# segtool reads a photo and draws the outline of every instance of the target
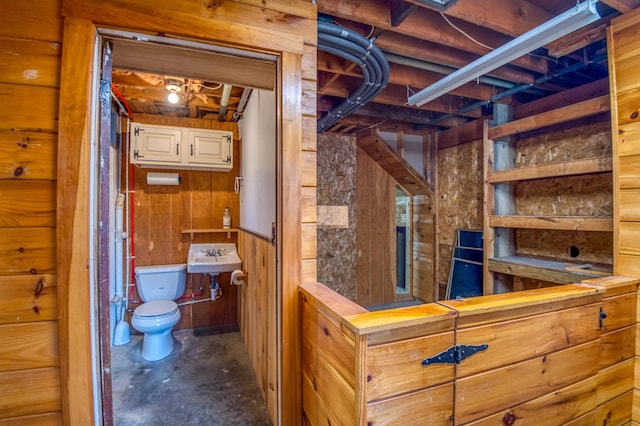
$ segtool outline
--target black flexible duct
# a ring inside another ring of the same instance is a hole
[[[386,87],[389,77],[389,65],[382,51],[367,38],[357,33],[335,25],[318,21],[318,49],[336,55],[353,62],[360,66],[364,80],[363,84],[341,103],[332,109],[318,121],[318,133],[322,133],[338,121],[356,110],[374,98]]]

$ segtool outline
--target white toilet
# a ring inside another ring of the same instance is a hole
[[[136,287],[143,304],[137,307],[134,311],[131,323],[134,328],[144,334],[142,350],[142,356],[145,360],[154,361],[165,358],[172,352],[173,346],[172,328],[177,324],[181,316],[178,306],[174,300],[182,296],[185,290],[187,277],[186,264],[172,264],[170,265],[140,266],[135,268],[135,275]]]

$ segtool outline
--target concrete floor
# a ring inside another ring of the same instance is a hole
[[[252,425],[272,425],[239,332],[214,333],[209,329],[187,329],[174,331],[174,351],[168,358],[153,362],[145,361],[140,355],[142,335],[132,335],[130,344],[112,347],[112,390],[115,426],[127,426],[150,425],[156,426],[195,425],[203,426]]]

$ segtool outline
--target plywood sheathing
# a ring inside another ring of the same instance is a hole
[[[610,156],[612,151],[610,122],[603,122],[590,125],[572,128],[558,132],[549,132],[533,137],[521,137],[517,144],[515,167],[525,167],[594,158],[605,156]]]
[[[483,195],[482,158],[482,141],[475,141],[470,143],[442,150],[438,154],[438,185],[437,194],[439,198],[438,211],[438,238],[439,262],[437,282],[440,286],[447,283],[451,260],[452,247],[454,246],[456,229],[482,229],[483,223],[482,211]]]
[[[357,203],[356,196],[356,142],[354,136],[342,136],[334,134],[323,134],[318,136],[317,147],[317,184],[317,200],[318,206],[346,206],[348,211],[348,226],[344,228],[331,228],[318,226],[318,280],[336,292],[353,301],[357,299],[357,277],[356,216]]]
[[[541,230],[527,230],[523,229],[517,231],[517,253],[522,255],[546,256],[560,259],[564,259],[594,264],[599,263],[612,265],[612,234],[603,232],[567,231]],[[568,249],[571,245],[575,246],[581,251],[578,257],[570,257]]]
[[[539,216],[609,216],[613,215],[612,177],[611,173],[601,173],[575,176],[524,181],[516,183],[516,204],[517,214]],[[612,147],[609,121],[554,132],[550,132],[519,140],[516,149],[516,167],[528,167],[601,157],[611,156]],[[561,231],[524,229],[516,231],[517,254],[545,256],[589,263],[613,264],[612,246],[613,240],[612,234],[601,232]],[[577,257],[570,256],[568,250],[569,246],[575,246],[581,251]],[[526,283],[526,288],[538,287],[541,283]]]

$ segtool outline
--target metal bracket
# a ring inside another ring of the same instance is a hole
[[[107,80],[101,79],[100,82],[99,96],[101,104],[104,106],[108,106],[111,98],[111,82]]]
[[[604,322],[604,321],[607,317],[607,314],[603,311],[603,307],[600,307],[599,314],[599,326],[601,331],[605,331],[607,328],[607,327]]]
[[[459,364],[466,358],[477,353],[488,349],[488,344],[483,344],[481,345],[456,345],[451,347],[437,355],[422,360],[422,365],[441,364]]]

